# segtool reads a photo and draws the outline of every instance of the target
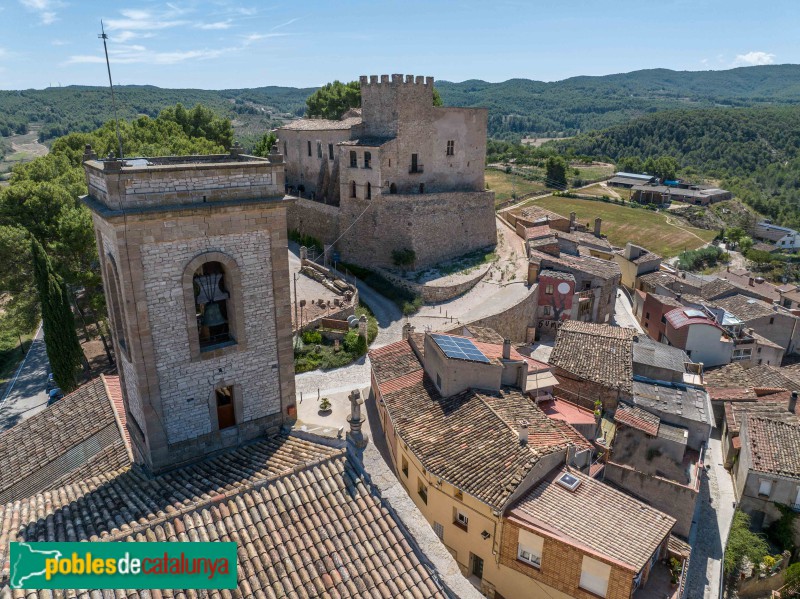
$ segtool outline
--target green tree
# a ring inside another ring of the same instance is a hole
[[[739,251],[743,254],[745,254],[752,249],[754,242],[752,238],[747,235],[743,235],[739,240]]]
[[[726,235],[729,242],[735,247],[739,244],[742,239],[746,236],[746,232],[740,227],[733,227],[727,230]]]
[[[336,80],[321,87],[308,97],[306,101],[307,108],[306,113],[307,117],[339,120],[345,112],[352,108],[358,108],[361,104],[361,93],[359,81],[352,81],[346,84]],[[433,87],[433,106],[442,106],[443,104],[439,91]]]
[[[728,539],[724,560],[724,572],[729,575],[735,572],[740,566],[743,559],[747,557],[751,563],[758,565],[769,552],[769,547],[763,536],[750,531],[750,517],[742,511],[737,510],[734,515]]]
[[[745,252],[745,257],[750,261],[755,263],[758,268],[763,268],[772,263],[774,258],[772,254],[766,251],[750,249],[749,251]]]
[[[784,581],[785,585],[781,590],[781,598],[794,599],[800,598],[800,562],[789,565],[786,571]]]
[[[256,144],[253,151],[253,155],[257,156],[266,157],[270,152],[278,139],[275,133],[271,131],[265,133]]]
[[[566,168],[566,162],[562,156],[549,156],[545,164],[546,172],[545,176],[546,178],[545,182],[548,187],[552,187],[558,189],[564,189],[567,187]]]
[[[157,120],[176,122],[188,137],[203,138],[220,145],[227,149],[233,144],[233,131],[230,119],[218,117],[211,109],[201,104],[195,105],[192,109],[187,111],[179,102],[175,107],[166,108],[159,113]]]
[[[0,287],[6,296],[6,300],[3,306],[3,313],[0,317],[0,329],[13,336],[27,334],[36,327],[40,315],[37,291],[34,280],[30,249],[30,235],[24,228],[10,226],[0,226],[0,256],[4,256],[0,263]]]
[[[31,251],[34,273],[41,307],[44,333],[47,352],[55,381],[66,394],[78,386],[79,370],[83,360],[83,355],[76,332],[74,319],[69,300],[66,286],[61,278],[57,275],[49,258],[41,245],[36,239],[31,239]]]
[[[352,81],[346,84],[336,80],[331,83],[324,85],[306,99],[308,117],[337,120],[349,109],[359,107],[361,100],[360,85],[358,81]]]
[[[617,160],[616,167],[617,171],[633,173],[641,173],[644,169],[643,164],[641,159],[637,157],[623,157]]]
[[[656,158],[650,157],[643,164],[644,171],[661,179],[662,181],[667,180],[675,180],[679,166],[677,161],[672,156],[660,156]]]

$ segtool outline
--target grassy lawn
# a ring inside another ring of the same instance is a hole
[[[573,169],[577,169],[580,173],[576,177],[586,180],[593,180],[612,176],[614,172],[614,168],[610,166],[600,165],[594,165],[590,166],[570,166],[568,172],[568,179],[570,180],[576,176]]]
[[[495,202],[499,203],[512,198],[512,190],[515,191],[517,198],[529,193],[542,191],[546,188],[541,181],[529,181],[520,176],[513,175],[493,169],[486,169],[485,174],[486,185],[489,189],[495,192]]]
[[[606,196],[613,200],[617,196],[626,201],[629,201],[631,193],[629,189],[612,187],[612,188],[602,186],[598,183],[578,190],[574,190],[576,194],[587,195],[600,198]]]
[[[599,217],[603,219],[602,231],[613,245],[623,248],[629,240],[667,258],[675,256],[685,249],[695,249],[712,240],[718,232],[681,225],[673,216],[670,220],[679,226],[673,226],[667,222],[668,214],[643,209],[639,209],[598,201],[548,196],[531,201],[528,205],[537,205],[565,216],[574,211],[580,223],[593,223],[595,218]]]

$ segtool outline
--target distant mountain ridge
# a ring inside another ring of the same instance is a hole
[[[499,83],[470,80],[458,83],[439,80],[436,84],[446,105],[489,107],[489,133],[491,137],[513,139],[527,136],[546,137],[568,136],[625,123],[646,114],[676,108],[743,107],[800,103],[800,65],[768,65],[717,71],[677,71],[654,69],[602,76],[580,76],[554,82],[513,79]],[[223,114],[241,121],[236,134],[251,135],[279,123],[281,119],[304,114],[305,99],[315,89],[273,86],[245,89],[210,90],[190,89],[168,89],[145,85],[117,87],[121,117],[128,118],[141,114],[155,115],[164,107],[180,102],[188,106],[201,102]],[[43,137],[48,138],[72,131],[90,131],[112,117],[107,87],[70,86],[40,90],[0,91],[0,135],[31,123],[39,126]]]

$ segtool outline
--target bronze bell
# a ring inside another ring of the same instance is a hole
[[[213,327],[222,325],[227,322],[221,311],[218,303],[210,303],[205,305],[205,307],[202,318],[202,325],[208,327]]]

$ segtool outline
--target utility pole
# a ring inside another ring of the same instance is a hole
[[[112,104],[116,129],[116,135],[118,143],[118,152],[119,150],[118,160],[123,158],[122,142],[119,127],[119,123],[113,85],[110,68],[110,63],[107,48],[107,42],[108,36],[105,34],[102,19],[101,21],[101,33],[97,36],[104,41],[103,42],[108,74],[112,100]]]

